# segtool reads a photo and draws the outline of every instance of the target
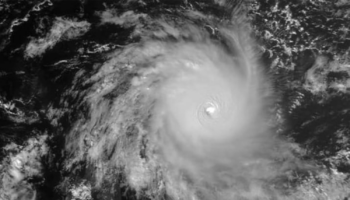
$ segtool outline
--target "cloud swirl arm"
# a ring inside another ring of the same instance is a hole
[[[257,54],[248,33],[239,27],[224,26],[217,29],[217,35],[213,38],[194,23],[173,27],[178,31],[168,28],[172,23],[168,22],[164,30],[170,33],[153,33],[145,36],[139,43],[131,44],[107,54],[105,62],[100,66],[96,66],[96,72],[82,83],[87,89],[83,102],[89,106],[88,118],[77,122],[72,130],[66,138],[66,150],[71,158],[66,163],[67,168],[72,168],[78,162],[85,159],[93,166],[100,166],[92,173],[96,182],[96,186],[100,187],[105,179],[110,180],[105,165],[115,167],[123,173],[129,186],[140,194],[146,191],[159,195],[164,192],[175,199],[229,199],[242,191],[238,186],[243,185],[242,178],[248,184],[262,176],[268,176],[264,166],[259,171],[256,162],[270,156],[273,141],[268,125],[269,116],[266,111],[270,102],[269,84],[257,59]],[[163,21],[159,26],[165,26]]]
[[[158,143],[160,153],[164,159],[177,168],[187,170],[191,173],[206,173],[218,166],[232,166],[250,159],[257,150],[263,147],[267,137],[266,116],[264,112],[266,101],[264,97],[264,81],[258,65],[254,57],[254,52],[247,46],[248,52],[243,50],[246,47],[241,47],[237,44],[229,44],[236,47],[229,50],[220,43],[207,42],[201,43],[190,43],[180,42],[156,62],[155,67],[159,76],[163,77],[154,91],[155,105],[152,120],[152,131],[155,135],[155,139]],[[229,42],[235,42],[233,38]],[[251,45],[248,42],[243,45]],[[237,37],[235,34],[230,37]]]

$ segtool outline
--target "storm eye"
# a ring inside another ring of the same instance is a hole
[[[218,119],[220,115],[220,108],[219,103],[213,100],[211,101],[209,101],[202,104],[198,110],[198,119],[202,125],[206,127],[211,126],[210,124],[215,124]]]
[[[212,103],[208,103],[210,104],[206,106],[205,111],[206,114],[211,117],[214,115],[217,110],[216,106]]]

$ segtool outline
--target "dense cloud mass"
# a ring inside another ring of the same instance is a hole
[[[280,172],[267,174],[268,165],[261,162],[274,162],[273,150],[279,144],[270,130],[272,126],[268,124],[271,118],[268,107],[272,105],[272,92],[266,77],[258,60],[258,53],[249,34],[249,29],[243,30],[247,24],[229,24],[217,28],[217,39],[210,38],[210,34],[202,33],[201,27],[188,23],[184,27],[173,24],[169,21],[158,19],[157,23],[166,28],[161,37],[127,46],[110,54],[108,59],[86,83],[93,84],[85,99],[90,108],[88,120],[77,124],[67,139],[67,150],[73,154],[73,163],[82,156],[85,146],[83,141],[88,137],[94,137],[89,144],[87,158],[94,165],[107,157],[107,163],[112,166],[125,167],[128,182],[138,193],[153,184],[160,184],[155,174],[161,173],[163,177],[164,191],[173,198],[188,199],[230,199],[242,192],[234,189],[244,179],[249,192],[251,185],[263,190],[262,186],[255,183],[258,179],[274,179]],[[120,75],[123,69],[132,76],[130,82]],[[118,87],[122,84],[129,84],[129,89],[124,91]],[[96,171],[98,179],[104,176],[103,171]],[[150,188],[154,192],[158,193],[160,188]],[[175,41],[169,40],[169,36],[177,37]],[[75,146],[79,140],[82,146]],[[123,91],[114,94],[118,89]]]
[[[221,45],[210,42],[212,41],[186,42],[180,41],[176,43],[152,43],[148,44],[164,51],[144,73],[145,82],[137,83],[146,87],[144,93],[154,104],[151,110],[149,136],[158,149],[160,161],[166,161],[165,164],[177,170],[182,170],[196,181],[201,180],[210,183],[223,181],[219,176],[218,169],[223,169],[224,173],[231,173],[235,170],[239,170],[242,164],[260,158],[254,154],[260,152],[262,156],[267,151],[266,147],[271,140],[271,136],[268,132],[267,117],[263,110],[267,100],[263,93],[268,89],[264,87],[263,78],[254,59],[254,53],[249,47],[250,43],[245,43],[243,47],[237,47],[238,44],[230,44],[236,48],[228,50]],[[234,42],[234,38],[229,38],[232,39],[224,42]],[[228,37],[238,37],[233,34]]]
[[[174,51],[170,51],[156,66],[160,68],[160,75],[165,77],[155,91],[156,96],[152,119],[152,130],[156,135],[162,156],[176,168],[183,168],[198,176],[212,176],[218,167],[230,168],[252,158],[253,154],[261,151],[271,135],[267,134],[266,120],[267,116],[263,111],[263,106],[267,105],[266,100],[262,94],[263,80],[254,60],[254,55],[248,55],[254,52],[239,52],[244,50],[239,47],[235,50],[238,55],[233,55],[225,51],[222,46],[209,43],[180,43],[176,44]],[[244,44],[246,48],[251,44]]]

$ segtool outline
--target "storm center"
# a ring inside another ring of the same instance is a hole
[[[204,109],[204,110],[207,116],[208,115],[210,117],[214,117],[216,112],[217,112],[218,107],[215,103],[211,102],[208,102]]]
[[[206,110],[205,110],[208,115],[212,115],[216,110],[217,109],[213,106],[209,106],[211,107],[207,107]]]

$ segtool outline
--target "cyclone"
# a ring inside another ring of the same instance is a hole
[[[164,9],[165,4],[159,4],[159,10],[147,11],[107,9],[96,12],[99,22],[85,22],[75,23],[58,17],[46,39],[33,40],[27,46],[25,55],[31,59],[54,47],[60,38],[65,39],[81,37],[81,46],[75,50],[82,54],[80,58],[72,57],[73,60],[58,60],[49,65],[51,70],[62,68],[62,73],[55,75],[53,80],[63,81],[62,95],[58,96],[55,104],[49,104],[47,117],[57,129],[56,137],[60,139],[62,150],[62,160],[58,160],[63,171],[77,173],[77,179],[68,177],[60,182],[61,188],[68,188],[62,193],[76,191],[83,184],[90,188],[93,199],[104,199],[108,197],[119,199],[129,191],[133,191],[136,199],[164,199],[223,200],[244,197],[250,199],[255,189],[264,190],[260,180],[272,180],[278,173],[272,173],[274,140],[269,125],[270,117],[268,111],[271,105],[272,96],[267,76],[264,72],[264,67],[259,61],[259,51],[255,42],[251,35],[251,26],[248,22],[228,17],[221,19],[211,14],[206,15],[193,9],[191,2],[174,8]],[[111,29],[110,38],[106,41],[99,35]],[[58,30],[62,30],[64,34],[60,37],[56,36]],[[117,43],[112,39],[116,37],[124,40]],[[80,59],[86,60],[87,65],[80,63]],[[71,181],[75,186],[67,185]],[[121,26],[125,32],[120,32]],[[67,72],[74,69],[74,73]],[[69,31],[76,30],[74,34]]]
[[[159,157],[171,166],[185,171],[195,176],[214,173],[218,167],[226,167],[234,169],[239,165],[254,158],[254,154],[262,150],[267,143],[268,134],[266,108],[268,101],[265,96],[267,89],[264,77],[248,38],[222,30],[222,34],[225,34],[225,44],[230,43],[228,47],[218,42],[207,41],[201,42],[158,43],[148,44],[166,49],[166,53],[156,59],[152,68],[147,71],[150,87],[146,87],[146,93],[153,102],[150,133],[159,151]],[[151,77],[148,73],[156,74]]]
[[[349,33],[345,25],[349,20],[345,1],[321,1],[193,0],[124,0],[120,1],[112,0],[42,0],[14,1],[0,0],[0,8],[3,18],[0,23],[0,149],[0,200],[34,199],[108,200],[112,199],[167,200],[296,199],[349,199],[349,143],[348,108],[350,77],[348,53]]]
[[[196,20],[201,20],[187,13],[186,17],[196,18],[183,24],[177,24],[171,17],[154,22],[151,30],[137,30],[135,34],[144,33],[142,40],[136,43],[129,44],[107,54],[103,63],[95,66],[95,70],[92,76],[86,79],[80,78],[78,72],[74,80],[83,79],[82,84],[87,89],[83,96],[83,103],[89,106],[86,120],[78,120],[66,138],[65,148],[69,158],[65,162],[65,166],[72,170],[82,160],[87,160],[91,168],[91,174],[97,188],[103,188],[103,183],[118,175],[110,175],[109,169],[118,169],[114,173],[123,175],[128,186],[139,194],[154,195],[158,198],[165,193],[174,199],[228,199],[245,191],[241,187],[255,186],[260,189],[260,185],[254,182],[264,178],[270,179],[274,176],[269,172],[268,165],[260,163],[270,162],[274,140],[269,129],[270,116],[267,112],[271,103],[271,94],[268,81],[259,60],[258,51],[255,47],[253,39],[249,35],[249,30],[242,25],[229,23],[217,26],[215,36],[203,30]],[[160,28],[154,30],[153,26]]]

